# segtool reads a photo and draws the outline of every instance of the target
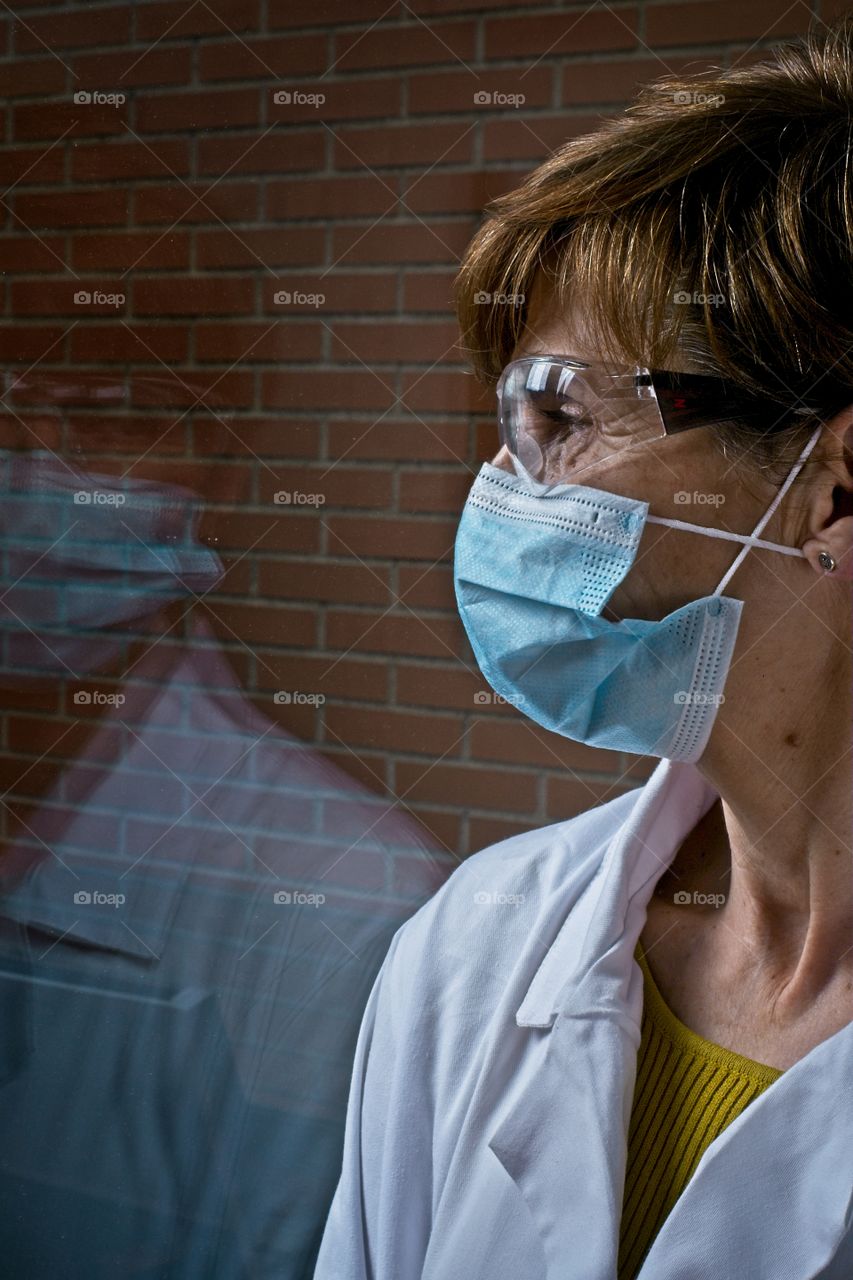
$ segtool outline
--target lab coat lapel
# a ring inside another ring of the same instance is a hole
[[[817,1046],[762,1093],[706,1150],[695,1172],[652,1245],[637,1280],[710,1280],[719,1276],[749,1276],[751,1280],[806,1280],[826,1274],[840,1280],[853,1274],[853,1241],[840,1244],[849,1227],[853,1196],[853,1109],[850,1090],[853,1079],[853,1022]],[[842,1254],[826,1272],[841,1244]]]
[[[534,978],[516,1016],[517,1025],[540,1029],[532,1063],[488,1144],[518,1187],[539,1232],[547,1264],[547,1280],[611,1280],[616,1273],[619,1229],[642,1007],[642,974],[632,955],[646,916],[646,903],[679,843],[717,796],[694,768],[662,761],[604,854],[599,871],[569,915]]]

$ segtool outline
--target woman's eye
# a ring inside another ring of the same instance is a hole
[[[586,427],[590,427],[594,425],[593,421],[582,406],[575,404],[565,404],[553,409],[540,409],[539,413],[546,421],[568,431]]]

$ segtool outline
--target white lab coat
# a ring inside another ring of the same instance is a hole
[[[662,760],[646,784],[565,822],[508,839],[468,859],[395,935],[366,1007],[354,1061],[342,1171],[325,1229],[314,1280],[614,1280],[627,1144],[643,1003],[642,973],[633,956],[653,887],[684,838],[717,797],[694,766]],[[644,1280],[845,1280],[853,1279],[853,1021],[792,1066],[713,1141],[649,1250],[639,1275]]]

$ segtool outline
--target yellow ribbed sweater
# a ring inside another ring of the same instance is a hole
[[[618,1280],[634,1280],[645,1255],[707,1147],[782,1071],[759,1063],[718,1046],[694,1033],[673,1014],[657,989],[638,940],[635,955],[644,975],[644,1002],[636,1081],[629,1128],[626,1176],[620,1232]]]

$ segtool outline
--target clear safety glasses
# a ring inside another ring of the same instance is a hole
[[[733,394],[731,384],[716,376],[589,364],[560,355],[537,355],[513,360],[504,369],[497,384],[500,441],[535,480],[550,485],[567,482],[580,471],[630,447],[735,416],[744,403]]]

